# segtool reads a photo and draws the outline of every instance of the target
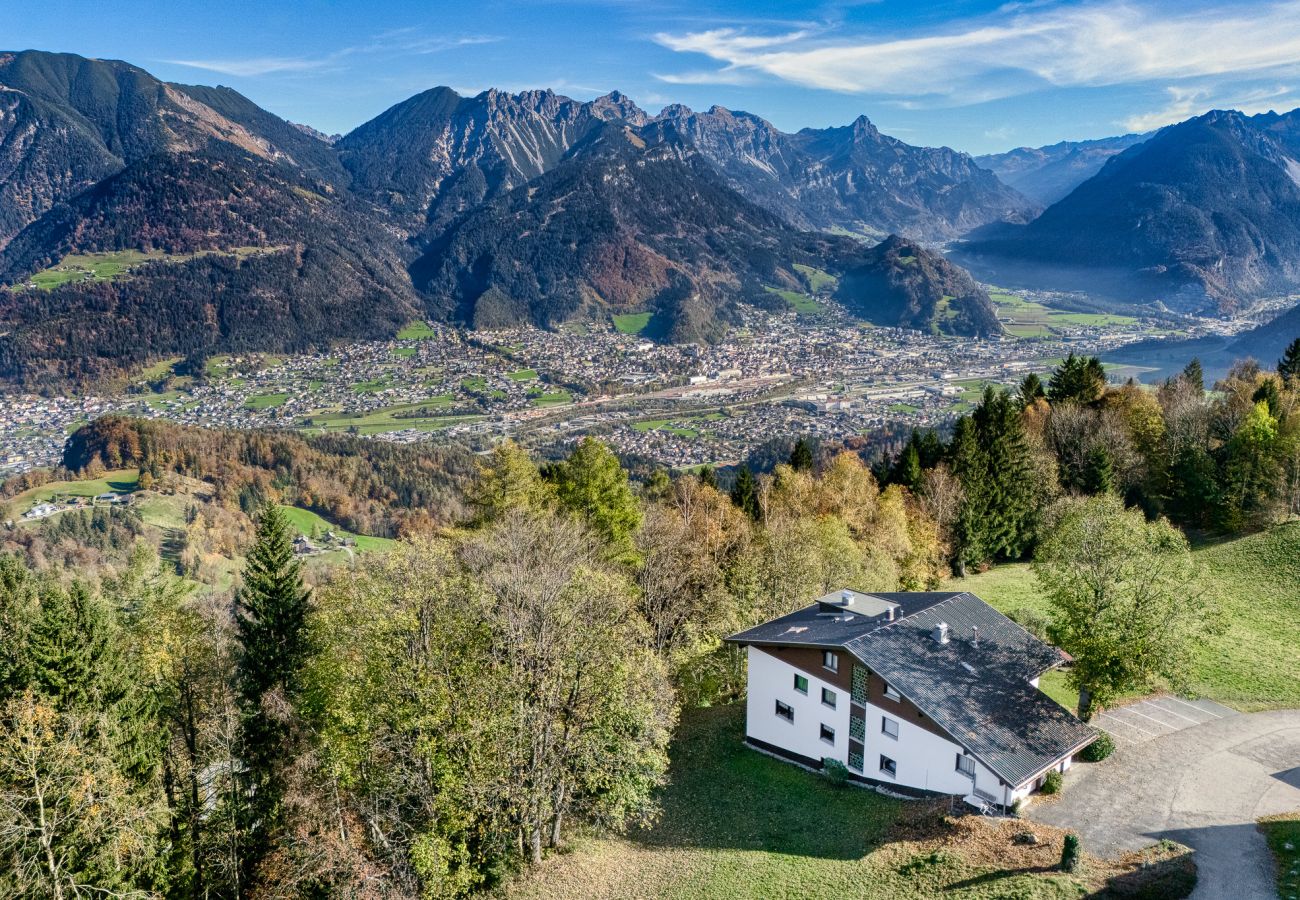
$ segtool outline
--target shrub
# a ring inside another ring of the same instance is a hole
[[[1009,618],[1019,624],[1035,637],[1044,641],[1048,640],[1048,633],[1049,621],[1046,616],[1029,607],[1019,607],[1009,613]]]
[[[1059,793],[1062,787],[1063,778],[1061,772],[1053,770],[1045,776],[1043,784],[1040,789],[1040,793],[1050,795]]]
[[[838,760],[829,757],[825,757],[822,762],[822,774],[830,783],[838,787],[846,785],[849,780],[849,771],[845,765]]]
[[[1071,832],[1065,835],[1060,865],[1064,871],[1072,873],[1076,871],[1079,865],[1081,854],[1079,837]]]
[[[1094,742],[1083,749],[1080,753],[1080,758],[1088,762],[1100,762],[1112,754],[1115,748],[1114,742],[1109,734],[1102,732]]]

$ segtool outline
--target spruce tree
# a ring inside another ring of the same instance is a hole
[[[1104,445],[1097,445],[1088,454],[1083,475],[1081,488],[1088,494],[1098,494],[1109,493],[1114,490],[1114,483],[1113,466],[1110,453]]]
[[[698,474],[699,481],[705,486],[717,490],[718,484],[715,470],[712,466],[706,464],[699,469]]]
[[[1091,404],[1100,400],[1105,391],[1106,381],[1104,368],[1098,358],[1077,356],[1072,351],[1063,362],[1053,372],[1047,387],[1047,397],[1052,403],[1069,402],[1084,404]]]
[[[307,622],[309,592],[303,588],[300,562],[294,557],[290,524],[280,507],[266,503],[258,517],[256,539],[243,569],[243,582],[236,596],[236,622],[238,646],[237,690],[241,711],[240,750],[246,801],[240,820],[248,852],[243,863],[249,875],[269,849],[274,834],[282,819],[283,767],[292,755],[291,730],[284,704],[295,701],[300,675],[309,653]],[[264,702],[275,693],[283,702],[278,705]]]
[[[813,468],[814,458],[811,443],[806,436],[800,436],[794,446],[789,459],[790,467],[796,471],[809,471]]]
[[[1181,374],[1181,378],[1189,385],[1193,387],[1200,392],[1204,392],[1205,388],[1203,368],[1199,358],[1194,357],[1185,367]]]
[[[904,486],[913,491],[918,490],[923,476],[920,455],[917,446],[917,438],[915,432],[912,438],[901,453],[891,474],[891,481]]]
[[[752,472],[747,464],[741,464],[731,491],[731,499],[733,504],[749,515],[751,519],[756,521],[760,515],[757,490],[757,484]]]
[[[1278,373],[1283,379],[1300,378],[1300,337],[1296,337],[1287,347],[1277,366]]]
[[[1035,373],[1030,373],[1022,380],[1019,390],[1019,398],[1022,408],[1031,405],[1037,400],[1046,396],[1046,392],[1039,375]]]

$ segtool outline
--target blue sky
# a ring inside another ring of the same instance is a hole
[[[765,4],[732,0],[560,0],[556,2],[353,0],[290,3],[279,0],[97,0],[5,0],[0,6],[0,42],[8,49],[38,48],[125,59],[176,82],[230,85],[279,115],[332,132],[344,132],[411,94],[443,83],[470,94],[490,86],[512,90],[545,86],[581,99],[619,88],[652,112],[672,101],[703,109],[714,104],[759,113],[785,130],[846,123],[864,112],[885,131],[911,142],[981,152],[1146,130],[1218,107],[1279,111],[1300,106],[1300,2],[1199,2],[1195,0],[940,0],[832,0]]]

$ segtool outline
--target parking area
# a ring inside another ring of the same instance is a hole
[[[1092,723],[1108,732],[1120,744],[1139,744],[1198,725],[1238,715],[1236,711],[1208,700],[1190,700],[1172,696],[1165,696],[1146,699],[1129,705],[1106,710],[1096,717]]]

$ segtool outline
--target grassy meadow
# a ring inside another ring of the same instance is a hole
[[[1263,532],[1227,540],[1204,541],[1194,544],[1193,554],[1201,572],[1195,584],[1188,586],[1222,612],[1224,630],[1198,649],[1187,688],[1190,692],[1245,711],[1300,706],[1300,592],[1300,522],[1291,522]],[[1009,564],[948,583],[948,587],[970,590],[1005,613],[1026,608],[1046,617],[1049,607],[1028,564]]]
[[[1135,857],[1113,865],[1091,860],[1077,876],[1057,872],[1063,832],[1031,823],[970,817],[946,820],[947,804],[903,802],[857,787],[835,787],[821,777],[743,746],[744,707],[734,705],[684,711],[671,751],[670,782],[661,794],[662,814],[654,825],[619,836],[578,836],[567,850],[550,857],[536,870],[504,886],[499,893],[510,898],[861,898],[865,900],[919,900],[941,896],[961,900],[1020,898],[1027,900],[1072,900],[1104,887],[1109,880],[1142,865]],[[1156,872],[1171,857],[1185,867],[1183,851],[1165,847],[1142,858],[1157,863],[1142,873]],[[1033,829],[1040,843],[1030,848],[1013,843],[1014,832]]]

